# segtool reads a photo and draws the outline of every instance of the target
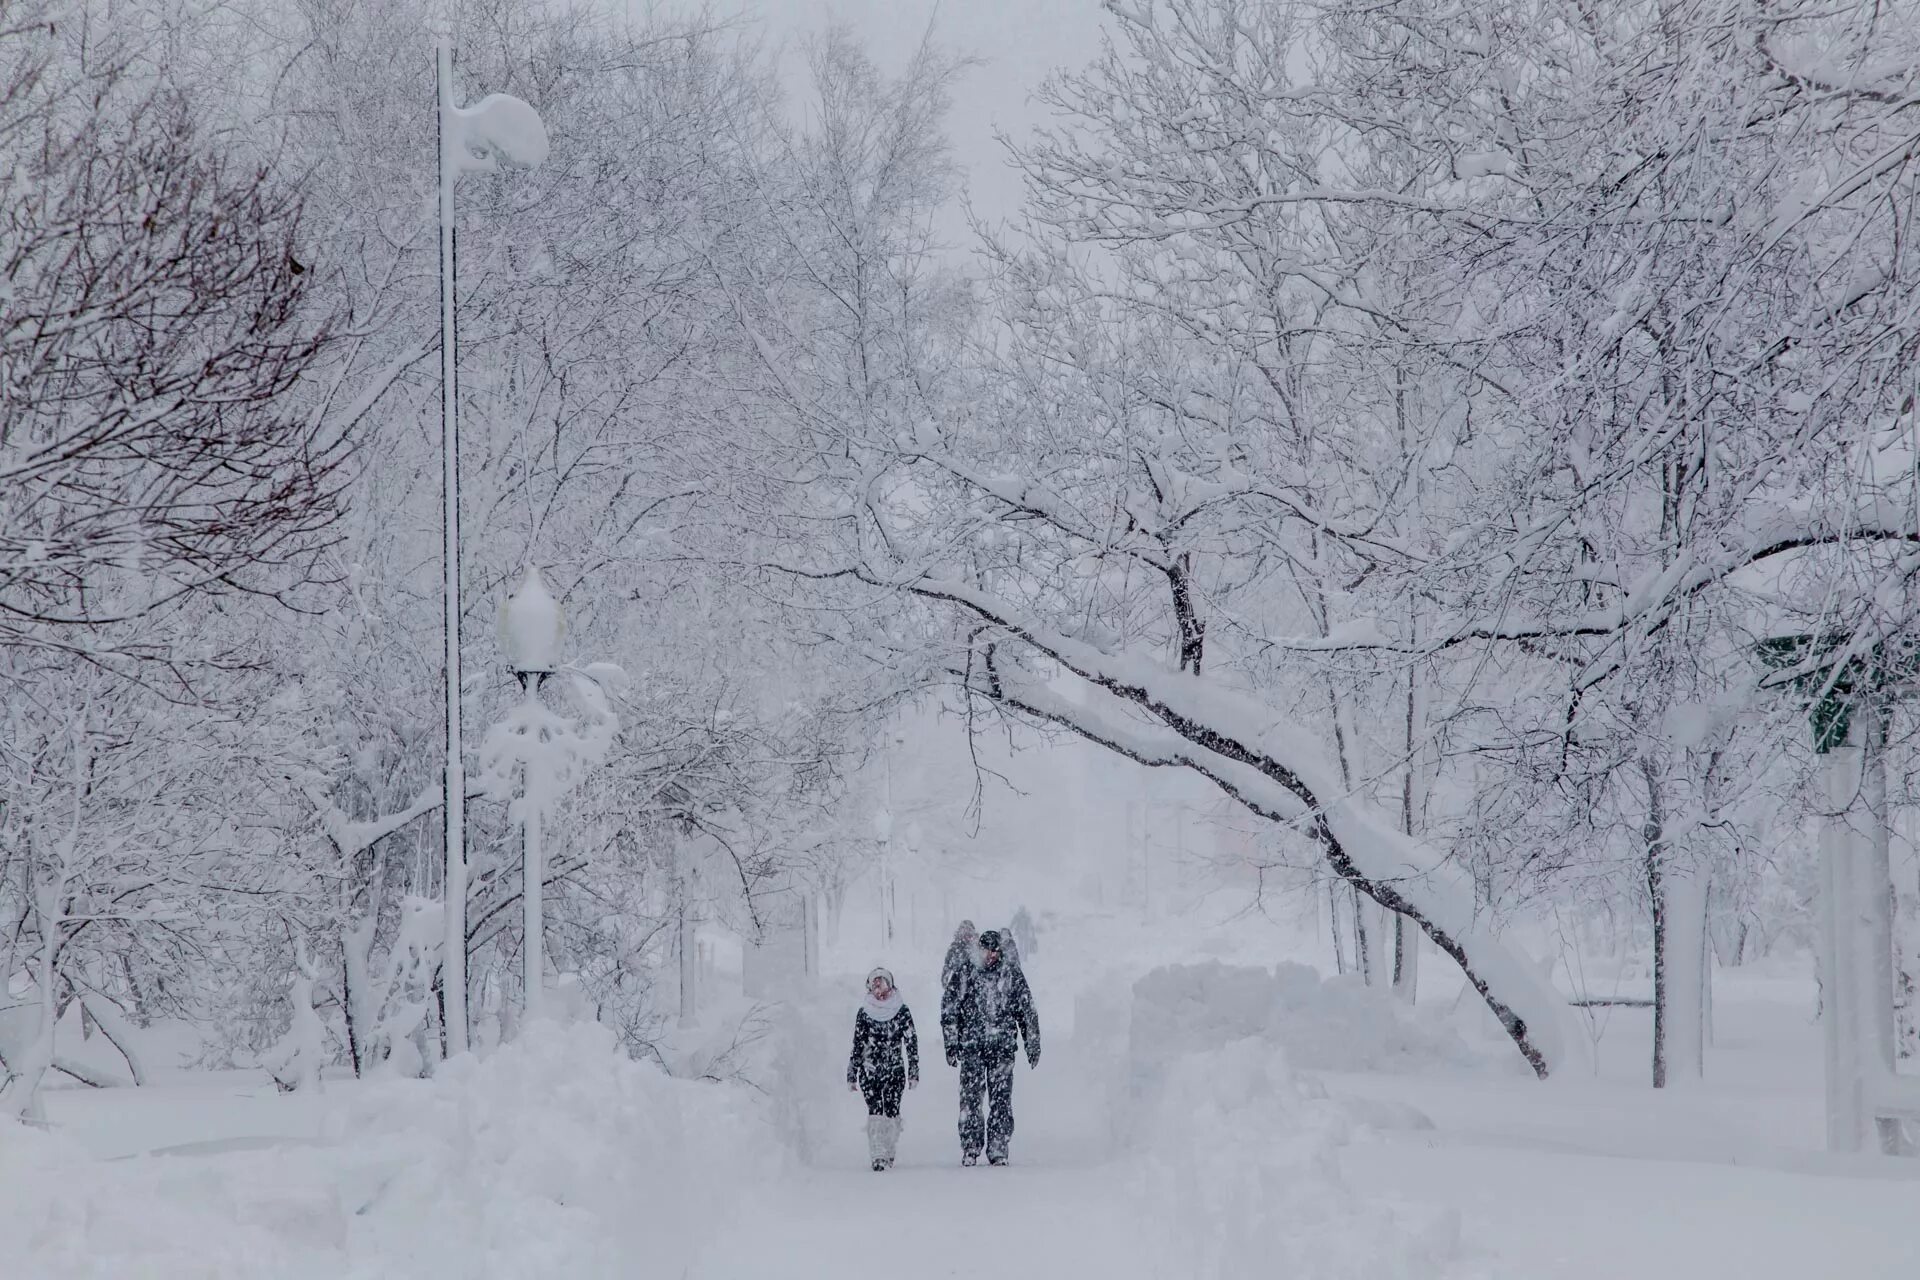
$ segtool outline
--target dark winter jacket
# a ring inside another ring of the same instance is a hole
[[[972,962],[977,934],[971,921],[963,921],[957,929],[943,960],[941,979],[943,990],[952,980],[955,974]]]
[[[883,1020],[872,1017],[864,1007],[857,1012],[847,1077],[849,1084],[857,1084],[883,1077],[900,1077],[904,1073],[905,1078],[916,1081],[919,1077],[917,1034],[910,1009],[903,1006],[891,1017]]]
[[[990,969],[971,962],[950,975],[942,992],[941,1023],[945,1051],[950,1060],[963,1053],[1013,1057],[1023,1038],[1029,1063],[1037,1062],[1040,1052],[1040,1031],[1030,987],[1020,968],[1003,960]]]

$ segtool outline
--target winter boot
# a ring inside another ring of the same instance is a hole
[[[963,1167],[971,1167],[976,1165],[979,1158],[977,1153],[969,1152],[963,1153],[962,1162]]]
[[[874,1172],[886,1169],[889,1155],[887,1137],[892,1122],[886,1117],[878,1115],[869,1115],[867,1122],[867,1133],[870,1158]]]
[[[995,1154],[989,1156],[989,1162],[990,1166],[998,1167],[1005,1166],[1009,1163],[1007,1154]]]
[[[883,1134],[883,1150],[882,1157],[885,1167],[890,1169],[895,1162],[898,1142],[902,1129],[902,1120],[898,1116],[885,1118],[886,1127]]]

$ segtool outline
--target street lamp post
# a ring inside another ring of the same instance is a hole
[[[445,924],[442,985],[447,1054],[455,1057],[468,1049],[466,958],[466,903],[468,880],[464,843],[465,793],[461,721],[459,491],[457,408],[458,404],[455,316],[456,282],[454,186],[460,173],[538,165],[549,147],[543,124],[531,105],[509,95],[493,94],[469,109],[455,106],[450,42],[442,39],[436,47],[441,321],[445,690],[444,732]]]
[[[523,1011],[528,1024],[541,1015],[544,1002],[544,871],[543,822],[546,811],[610,751],[618,721],[607,695],[625,686],[625,672],[608,663],[564,667],[559,657],[566,624],[560,607],[536,569],[530,568],[499,611],[500,650],[525,695],[486,735],[478,757],[488,794],[510,802],[509,816],[521,825],[523,836]],[[562,715],[540,699],[541,687],[555,672],[564,672],[582,716]]]
[[[540,687],[558,666],[561,640],[564,634],[564,615],[538,573],[530,567],[518,589],[505,601],[500,614],[500,633],[504,655],[529,704],[525,719],[538,726],[548,718],[538,696]],[[532,753],[522,763],[524,1017],[530,1022],[541,1013],[544,933],[543,898],[544,860],[541,839],[541,808],[548,798],[546,770]],[[537,729],[529,742],[535,746],[544,740],[545,734]]]

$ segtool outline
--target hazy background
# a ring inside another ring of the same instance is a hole
[[[975,213],[991,221],[1013,215],[1021,197],[1019,176],[1006,166],[995,129],[1019,137],[1046,118],[1030,96],[1055,68],[1081,66],[1099,51],[1104,18],[1099,0],[735,0],[722,0],[717,11],[759,17],[781,50],[788,85],[796,86],[804,38],[837,21],[857,33],[883,71],[898,71],[932,25],[938,43],[950,51],[979,59],[956,86],[949,131]],[[942,228],[951,243],[965,235],[965,217],[958,207],[947,210]]]

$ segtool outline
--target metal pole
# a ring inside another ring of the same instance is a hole
[[[540,1015],[542,1007],[544,958],[543,884],[544,866],[542,843],[541,817],[538,806],[529,803],[524,822],[523,878],[524,932],[523,956],[525,993],[524,998],[525,1019],[529,1024]]]
[[[697,997],[699,966],[697,930],[692,917],[684,875],[680,882],[677,925],[680,977],[680,993],[677,1025],[684,1029],[693,1027],[697,1019]]]
[[[454,156],[452,53],[449,41],[441,40],[436,48],[443,427],[443,532],[445,676],[445,745],[444,796],[445,844],[443,982],[448,1057],[459,1056],[468,1050],[466,936],[467,865],[464,850],[464,772],[462,754],[461,710],[458,441],[455,321]]]
[[[1850,904],[1857,957],[1859,991],[1855,1029],[1860,1036],[1860,1071],[1864,1080],[1876,1082],[1894,1074],[1897,1063],[1893,983],[1893,906],[1886,762],[1888,706],[1871,702],[1861,709],[1863,762],[1862,788],[1867,830],[1856,834],[1854,901]],[[1863,1086],[1864,1123],[1885,1154],[1903,1154],[1904,1130],[1898,1119],[1878,1117],[1873,1109],[1882,1102],[1872,1087]]]
[[[1828,1150],[1839,1152],[1860,1151],[1864,1144],[1866,1122],[1861,1073],[1861,992],[1852,906],[1856,876],[1855,837],[1850,824],[1860,817],[1863,776],[1862,715],[1857,712],[1848,719],[1845,736],[1828,747],[1822,757],[1826,805],[1821,832],[1822,892],[1821,911],[1822,938],[1821,975]]]

